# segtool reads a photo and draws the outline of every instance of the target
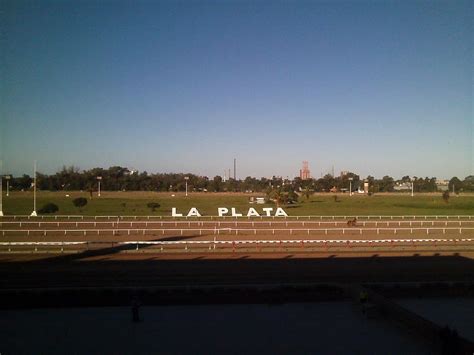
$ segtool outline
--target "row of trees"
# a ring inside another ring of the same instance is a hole
[[[45,204],[38,210],[38,213],[43,214],[55,213],[59,211],[59,207],[55,204],[50,202]],[[82,208],[86,206],[88,204],[88,200],[87,199],[83,197],[79,197],[72,200],[73,205],[78,208],[80,212],[82,212]],[[148,204],[147,202],[147,207],[153,212],[155,212],[158,207],[162,206],[157,202],[149,202]]]
[[[412,180],[407,175],[398,181],[389,176],[379,179],[369,176],[364,179],[353,173],[349,173],[343,176],[335,177],[329,174],[321,178],[304,180],[297,178],[290,180],[279,177],[263,178],[258,179],[250,176],[242,180],[230,179],[224,182],[220,175],[213,178],[191,174],[177,174],[173,173],[163,174],[149,174],[145,172],[131,172],[127,168],[116,166],[106,169],[98,168],[82,171],[73,166],[64,168],[53,175],[37,173],[37,187],[41,190],[59,191],[63,190],[68,191],[82,190],[87,191],[96,191],[98,187],[98,181],[97,177],[101,177],[101,189],[111,191],[184,191],[186,184],[184,177],[188,177],[188,190],[218,192],[228,191],[255,192],[268,192],[268,190],[280,190],[284,192],[296,191],[301,192],[327,192],[334,188],[338,191],[349,188],[351,179],[352,190],[363,189],[364,181],[369,182],[369,192],[374,193],[395,191],[395,186],[402,184],[411,186]],[[463,180],[456,177],[451,178],[448,187],[451,192],[474,191],[474,176],[470,175]],[[421,178],[415,177],[413,181],[413,188],[415,192],[437,192],[436,178]],[[32,188],[33,178],[27,175],[19,177],[12,177],[9,182],[12,190],[26,190]]]

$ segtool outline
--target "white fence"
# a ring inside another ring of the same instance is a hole
[[[154,220],[170,219],[177,220],[202,220],[206,219],[213,220],[224,220],[228,219],[241,220],[245,219],[252,220],[263,219],[282,220],[330,220],[356,218],[360,220],[375,220],[373,219],[384,220],[389,219],[391,220],[396,219],[407,220],[405,219],[419,220],[423,219],[426,220],[430,219],[441,220],[445,219],[449,220],[455,219],[474,220],[474,216],[470,215],[352,215],[348,214],[346,215],[336,215],[306,216],[284,216],[280,217],[270,216],[251,217],[243,216],[239,217],[229,216],[212,216],[194,217],[148,216],[122,216],[118,215],[100,216],[74,215],[40,215],[35,217],[28,215],[6,215],[0,218],[5,219],[25,219],[29,220],[50,219],[81,219],[79,220],[89,219],[126,220],[124,219],[135,220],[139,219]]]
[[[210,225],[219,227],[230,224],[236,227],[240,225],[257,226],[283,226],[288,227],[292,224],[297,224],[303,227],[312,225],[323,226],[343,226],[347,225],[347,221],[297,221],[293,220],[279,221],[201,221],[117,221],[113,222],[107,221],[23,221],[0,221],[0,227],[12,225],[18,225],[20,228],[24,226],[38,226],[39,229],[42,226],[54,226],[59,227],[68,225],[78,227],[82,225],[93,225],[94,227],[109,226],[113,227],[126,226],[131,228],[135,225],[145,225],[145,227],[156,225],[163,227],[172,226],[178,227],[178,225],[191,227],[193,225],[199,226]],[[432,220],[428,221],[421,220],[417,221],[390,220],[388,221],[357,221],[355,228],[360,226],[364,227],[373,225],[375,227],[384,226],[388,227],[392,225],[415,227],[442,225],[446,226],[453,225],[474,224],[474,220],[460,220],[452,221],[448,220],[442,221],[436,221]]]
[[[352,247],[363,246],[374,247],[389,243],[392,247],[396,244],[408,244],[411,246],[416,246],[416,244],[430,243],[435,247],[439,244],[448,243],[461,244],[474,242],[474,238],[457,238],[445,239],[421,238],[419,239],[373,239],[369,240],[345,239],[335,239],[313,240],[309,239],[291,240],[234,240],[230,241],[222,240],[171,241],[134,241],[112,242],[112,246],[129,245],[136,246],[136,251],[141,246],[160,246],[162,252],[164,246],[184,246],[184,250],[187,251],[189,246],[197,245],[206,247],[210,250],[215,250],[217,245],[226,246],[231,246],[233,251],[240,245],[245,246],[256,245],[258,247],[274,246],[285,247],[298,246],[302,247],[311,245],[322,246],[328,248],[335,245]],[[34,246],[37,252],[39,247],[51,246],[54,247],[61,247],[61,252],[64,252],[64,247],[71,246],[85,245],[88,249],[93,242],[84,241],[74,242],[0,242],[0,246],[7,247],[10,253],[12,247]],[[97,244],[105,244],[98,241]]]
[[[430,227],[426,228],[422,227],[404,228],[353,228],[258,228],[199,228],[201,229],[193,228],[145,229],[131,228],[95,229],[46,229],[42,230],[34,229],[2,229],[2,237],[7,234],[20,233],[26,233],[28,236],[33,234],[47,236],[48,233],[56,235],[61,233],[65,236],[74,234],[93,235],[109,234],[116,235],[123,233],[128,235],[135,234],[160,233],[164,236],[165,232],[178,233],[183,236],[185,232],[190,232],[201,235],[204,233],[211,234],[252,234],[256,235],[257,231],[262,234],[280,234],[285,232],[290,234],[299,233],[313,234],[317,232],[323,233],[326,235],[330,232],[340,232],[345,235],[348,232],[356,232],[361,235],[364,232],[375,232],[378,234],[385,232],[396,234],[409,231],[411,235],[416,231],[422,231],[429,234],[435,231],[440,231],[444,234],[448,231],[454,231],[460,234],[464,231],[473,231],[474,227]]]

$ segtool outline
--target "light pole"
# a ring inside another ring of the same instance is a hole
[[[3,183],[2,178],[2,161],[0,161],[0,217],[3,217],[3,211],[2,200],[3,194],[2,187]]]
[[[349,192],[350,192],[350,196],[352,196],[352,189],[351,185],[352,187],[352,182],[353,178],[351,177],[348,178],[348,179],[350,183],[350,187]]]
[[[10,175],[6,175],[5,177],[6,181],[6,196],[9,197],[9,181],[11,178],[11,176]]]
[[[33,184],[34,190],[34,206],[33,210],[31,214],[32,217],[36,217],[37,216],[36,207],[36,189],[37,181],[36,176],[37,162],[35,159],[34,164],[34,186]]]
[[[98,184],[98,197],[102,196],[101,195],[101,182],[102,178],[101,176],[97,176]]]
[[[184,177],[185,181],[185,183],[186,193],[185,195],[187,198],[188,194],[188,183],[189,177],[187,176]]]
[[[415,196],[414,195],[414,180],[415,182],[414,178],[411,178],[411,197]]]

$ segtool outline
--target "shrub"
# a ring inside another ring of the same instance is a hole
[[[54,213],[58,211],[59,209],[59,208],[56,204],[52,203],[46,203],[42,208],[37,211],[42,214]]]
[[[160,207],[160,204],[156,202],[149,202],[147,205],[147,207],[151,209],[153,212],[158,208]]]
[[[286,195],[286,204],[293,204],[298,202],[298,195],[293,191],[289,191]]]
[[[442,195],[442,197],[445,203],[448,203],[449,202],[450,194],[449,196],[449,191],[444,191]]]
[[[86,198],[82,197],[80,197],[73,200],[73,202],[74,206],[80,208],[86,206],[88,202]]]

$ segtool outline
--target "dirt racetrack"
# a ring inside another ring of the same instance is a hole
[[[212,284],[323,282],[361,283],[366,282],[424,282],[429,281],[470,282],[474,281],[474,221],[469,217],[403,218],[383,217],[373,220],[360,218],[355,227],[348,227],[345,219],[295,220],[165,220],[154,221],[132,218],[98,219],[93,217],[79,220],[55,219],[40,220],[4,218],[0,225],[2,236],[0,247],[0,271],[4,276],[0,284],[2,289],[77,287],[106,287]]]
[[[140,217],[98,216],[94,217],[60,216],[36,218],[9,216],[3,218],[0,224],[1,237],[0,252],[80,252],[118,247],[119,252],[130,252],[135,245],[134,250],[149,253],[170,253],[185,254],[191,252],[267,253],[338,252],[357,251],[366,253],[401,252],[447,252],[456,253],[473,251],[474,242],[474,220],[469,216],[361,216],[352,226],[348,223],[353,217],[305,217],[240,219],[219,218],[181,219]]]

